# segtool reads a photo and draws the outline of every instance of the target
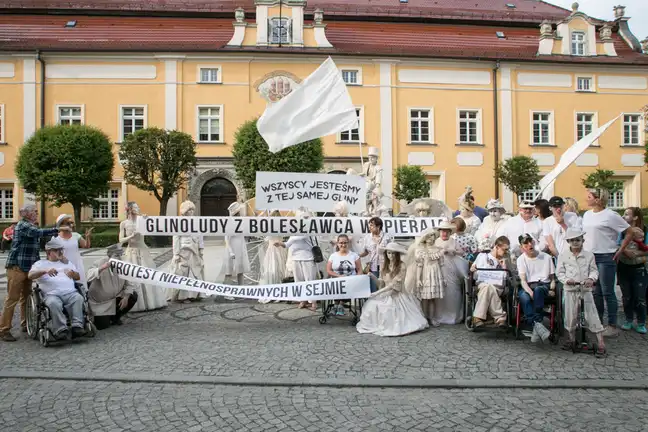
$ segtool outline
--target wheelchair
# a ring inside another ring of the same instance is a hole
[[[494,269],[478,268],[477,271],[502,272],[506,273],[504,290],[500,297],[502,304],[502,309],[507,313],[505,329],[508,333],[513,327],[513,293],[515,285],[511,271],[507,269]],[[477,329],[474,324],[472,315],[477,301],[477,282],[475,279],[475,273],[471,273],[468,278],[465,278],[464,287],[464,325],[469,331],[473,332]],[[485,328],[481,326],[480,330]]]
[[[552,344],[557,345],[563,333],[562,296],[562,286],[557,283],[554,297],[545,296],[545,307],[544,316],[549,319],[549,329],[550,333],[549,340]],[[518,291],[522,284],[518,284],[515,288],[515,292],[513,296],[513,307],[515,319],[514,330],[516,339],[520,339],[524,336],[524,314],[519,300]],[[548,307],[549,311],[545,311]]]
[[[26,311],[27,334],[34,340],[39,340],[40,344],[44,347],[50,346],[52,342],[59,342],[54,336],[51,331],[51,320],[49,308],[45,304],[43,300],[43,293],[37,283],[32,290],[32,293],[27,300]],[[90,309],[88,301],[87,292],[81,283],[75,283],[75,288],[79,294],[83,297],[83,308],[85,337],[95,337],[97,330],[90,317]],[[63,307],[63,312],[68,319],[68,328],[71,322],[67,316],[67,311]]]

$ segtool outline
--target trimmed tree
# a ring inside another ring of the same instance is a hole
[[[499,163],[495,170],[495,177],[510,190],[515,193],[519,200],[522,196],[524,192],[536,187],[539,180],[540,180],[539,167],[535,159],[527,156],[517,156]]]
[[[396,168],[396,183],[393,196],[399,200],[404,200],[409,203],[418,198],[428,197],[429,193],[430,185],[426,177],[424,172],[420,166],[410,165],[402,165]]]
[[[249,197],[255,197],[256,171],[279,172],[297,172],[306,173],[322,171],[324,158],[322,143],[320,139],[311,140],[285,149],[277,153],[270,152],[267,144],[257,129],[257,119],[242,124],[235,135],[235,142],[233,148],[233,163],[236,170],[237,176],[242,183]]]
[[[111,140],[99,129],[83,125],[57,125],[40,128],[20,149],[15,165],[15,172],[25,191],[35,195],[58,206],[68,203],[72,205],[78,229],[81,222],[81,211],[83,207],[98,206],[97,196],[108,191],[114,166],[114,159]]]
[[[124,170],[124,175],[127,182],[141,190],[152,193],[159,202],[159,216],[166,215],[168,202],[179,189],[188,181],[190,176],[195,170],[197,164],[195,143],[190,135],[179,131],[167,131],[159,128],[151,127],[136,132],[127,136],[120,147],[119,154]]]
[[[618,180],[614,180],[614,171],[608,170],[597,169],[582,179],[582,184],[589,189],[603,189],[610,193],[613,193],[622,189],[623,187],[623,182]]]

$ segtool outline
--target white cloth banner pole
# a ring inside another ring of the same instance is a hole
[[[368,298],[371,294],[370,289],[369,276],[365,275],[283,284],[250,286],[235,286],[203,281],[176,275],[118,260],[111,259],[110,264],[113,271],[120,278],[132,282],[156,286],[162,289],[172,288],[202,293],[208,296],[215,295],[249,299],[264,299],[286,301],[306,301],[339,300],[363,298]]]
[[[270,151],[276,153],[288,147],[318,138],[359,127],[357,114],[346,85],[339,70],[330,56],[322,65],[302,82],[301,86],[276,103],[268,105],[265,111],[257,123],[257,129],[268,145]]]
[[[583,138],[574,144],[567,150],[562,155],[559,162],[554,169],[542,178],[539,182],[540,191],[535,198],[536,199],[543,195],[543,193],[556,179],[564,171],[588,148],[617,120],[623,115],[620,115]]]
[[[369,234],[368,222],[370,218],[352,217],[345,218],[331,217],[323,217],[303,219],[294,217],[236,217],[164,216],[139,216],[135,225],[138,233],[147,236],[198,235],[207,236],[231,236],[235,235],[250,236],[330,236],[342,234],[355,235]],[[382,219],[384,232],[393,237],[411,237],[416,236],[429,228],[437,227],[445,218],[440,217],[418,218],[409,218],[391,217]]]

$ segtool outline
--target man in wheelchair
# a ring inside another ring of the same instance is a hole
[[[477,299],[473,313],[473,324],[475,328],[484,326],[488,315],[492,316],[497,326],[502,327],[507,327],[507,315],[502,306],[502,302],[500,296],[503,295],[506,287],[507,273],[503,271],[489,272],[482,269],[505,270],[509,270],[510,264],[508,258],[510,247],[510,242],[507,237],[501,236],[496,239],[493,247],[489,253],[484,252],[478,255],[470,270],[475,274],[477,294]]]
[[[75,289],[75,281],[79,280],[80,276],[73,264],[69,262],[65,263],[62,262],[64,245],[57,236],[45,244],[47,259],[37,261],[31,268],[28,275],[29,279],[38,283],[43,295],[43,301],[49,310],[51,318],[51,332],[57,340],[67,339],[69,330],[67,326],[67,320],[62,308],[67,311],[71,325],[72,338],[76,338],[84,335],[84,297]]]

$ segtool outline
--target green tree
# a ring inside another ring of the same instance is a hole
[[[623,187],[623,182],[618,180],[614,180],[614,171],[597,169],[582,179],[582,184],[589,189],[602,189],[608,191],[609,193],[613,193],[622,189]]]
[[[15,172],[25,191],[35,195],[58,206],[68,203],[72,205],[77,226],[81,225],[81,208],[98,205],[97,196],[108,191],[114,166],[111,140],[101,131],[93,127],[81,125],[58,125],[40,128],[20,149],[15,165]]]
[[[238,177],[250,197],[255,196],[256,171],[277,172],[319,172],[323,167],[324,157],[322,143],[320,139],[313,140],[293,146],[276,153],[270,152],[267,144],[257,129],[257,119],[248,121],[241,126],[236,133],[233,149],[234,166]]]
[[[525,191],[535,188],[540,179],[539,168],[535,159],[527,156],[517,156],[499,163],[495,170],[495,177],[510,190],[520,199]]]
[[[179,131],[167,131],[159,128],[151,127],[136,132],[126,137],[120,147],[119,154],[124,170],[126,182],[142,190],[152,193],[159,202],[159,215],[166,215],[167,205],[169,201],[178,190],[188,181],[190,176],[195,170],[197,164],[196,155],[196,145],[190,135]]]
[[[425,174],[420,166],[406,165],[402,165],[396,168],[396,183],[393,196],[399,200],[406,200],[408,203],[418,198],[424,198],[429,196],[430,185],[426,178]]]

